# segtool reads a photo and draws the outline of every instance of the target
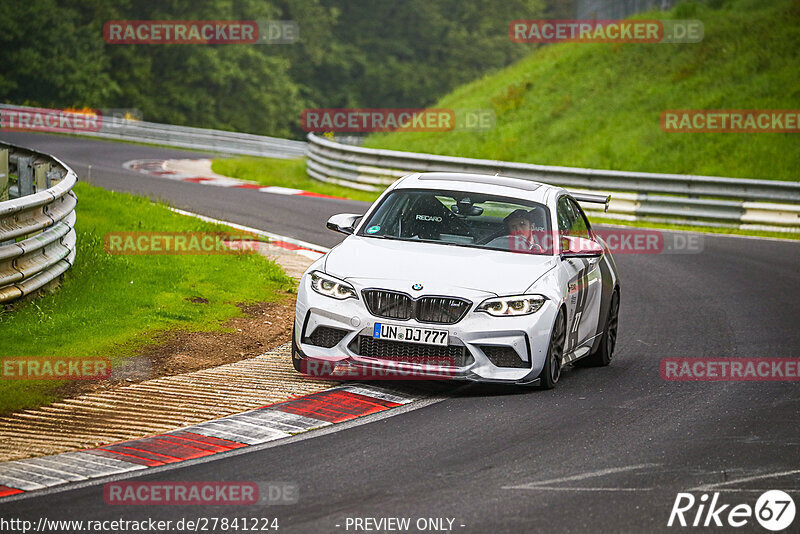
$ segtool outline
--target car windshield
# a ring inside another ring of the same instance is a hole
[[[506,251],[528,254],[549,255],[553,253],[549,211],[546,206],[535,202],[491,195],[439,190],[407,190],[401,189],[391,193],[384,199],[361,228],[358,235],[367,237],[426,242]]]

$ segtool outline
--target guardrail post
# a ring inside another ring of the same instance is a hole
[[[50,178],[47,174],[50,168],[50,164],[46,162],[42,162],[34,164],[34,169],[35,187],[37,192],[47,190],[50,186]]]
[[[32,195],[34,192],[32,157],[18,157],[17,173],[18,177],[17,183],[18,187],[18,195],[20,198],[25,196]]]
[[[47,171],[46,175],[47,185],[48,188],[52,186],[53,181],[57,181],[61,179],[61,173],[56,169],[51,169]]]
[[[7,200],[9,200],[9,180],[8,157],[8,149],[0,149],[0,202]]]

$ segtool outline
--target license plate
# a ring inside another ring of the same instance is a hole
[[[375,323],[373,334],[373,338],[408,342],[413,343],[425,344],[443,346],[447,346],[449,342],[449,335],[447,331],[430,329],[410,326]]]

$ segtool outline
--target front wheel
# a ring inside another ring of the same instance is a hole
[[[564,313],[560,310],[552,331],[550,344],[548,348],[545,364],[539,376],[541,389],[548,390],[554,388],[560,377],[564,348],[566,337],[566,323]]]

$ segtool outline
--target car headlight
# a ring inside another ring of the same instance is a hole
[[[342,300],[350,298],[358,298],[355,289],[349,284],[343,281],[318,271],[311,272],[311,286],[314,291],[323,295],[337,299]]]
[[[512,296],[487,299],[477,307],[475,311],[482,311],[494,316],[520,316],[532,314],[539,310],[543,305],[546,299],[543,295],[520,295],[518,296]]]

